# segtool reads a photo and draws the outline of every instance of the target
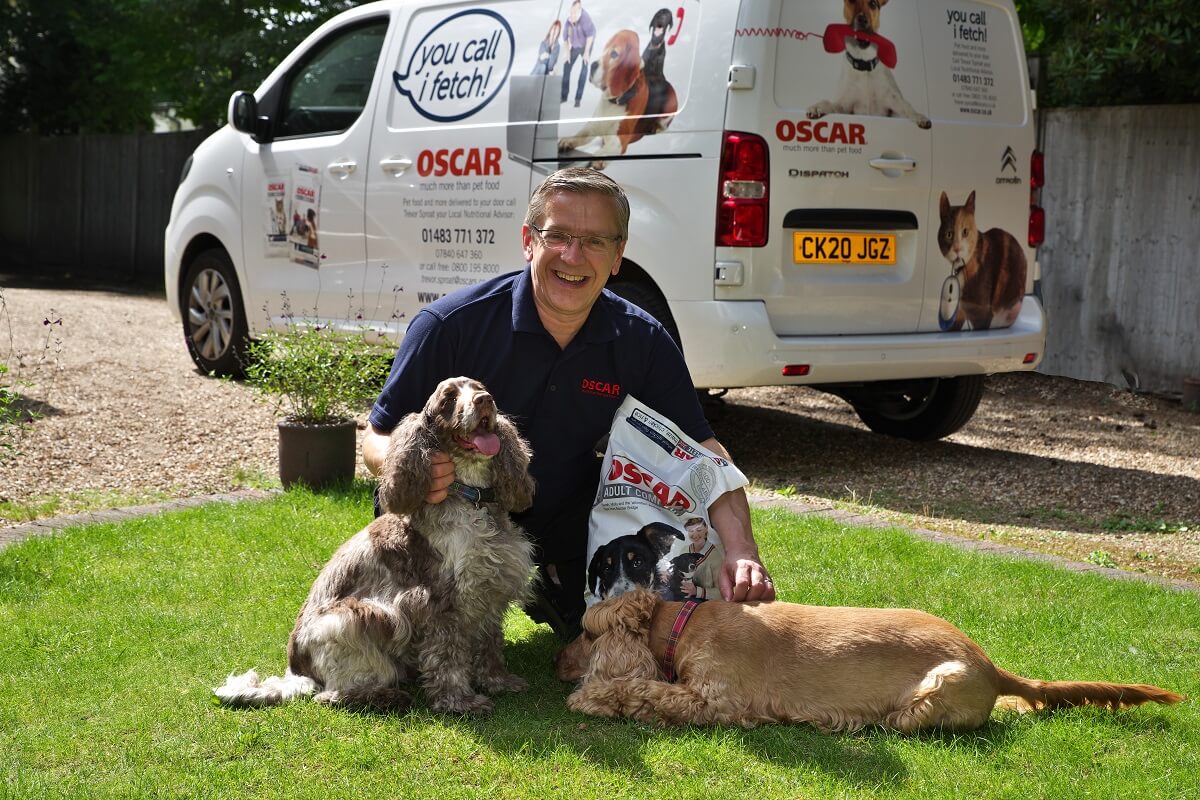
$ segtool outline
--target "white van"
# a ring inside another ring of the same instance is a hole
[[[180,317],[192,356],[204,371],[237,372],[245,338],[301,320],[372,332],[394,343],[420,308],[447,292],[521,267],[520,227],[529,194],[547,173],[571,163],[601,167],[626,189],[633,209],[624,265],[609,287],[654,314],[678,337],[698,388],[807,384],[841,395],[877,431],[917,439],[934,439],[957,431],[974,414],[986,373],[1034,369],[1044,353],[1045,319],[1037,288],[1042,216],[1036,202],[1042,175],[1020,30],[1011,0],[679,0],[669,8],[640,0],[492,0],[479,6],[441,0],[388,0],[359,7],[327,22],[284,60],[256,92],[233,95],[229,123],[198,147],[184,172],[166,233],[165,279],[170,307]]]

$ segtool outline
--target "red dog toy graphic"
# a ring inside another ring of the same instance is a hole
[[[880,62],[890,69],[895,67],[897,58],[894,44],[886,38],[878,34],[855,31],[850,25],[834,23],[827,26],[824,35],[824,48],[827,53],[839,53],[844,51],[846,46],[845,41],[847,37],[853,37],[862,42],[875,43],[877,50],[877,56]]]

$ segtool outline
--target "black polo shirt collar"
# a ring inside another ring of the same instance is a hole
[[[533,294],[532,269],[530,265],[526,265],[525,269],[515,277],[512,290],[512,326],[514,331],[518,332],[550,336],[538,314]],[[592,343],[601,343],[616,339],[620,334],[613,310],[602,294],[594,305],[579,333],[571,342]]]

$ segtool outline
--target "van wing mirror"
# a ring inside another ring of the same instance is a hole
[[[228,108],[228,122],[236,130],[240,132],[250,134],[257,142],[262,143],[269,141],[269,117],[259,115],[256,99],[252,92],[238,91],[231,96]]]

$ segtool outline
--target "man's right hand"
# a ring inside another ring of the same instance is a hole
[[[453,463],[448,455],[436,450],[430,456],[430,488],[426,496],[426,502],[436,504],[445,500],[448,495],[449,487],[456,477]],[[384,462],[391,434],[369,425],[365,434],[362,447],[364,463],[372,474],[378,476]]]
[[[431,480],[430,489],[426,496],[426,502],[432,504],[439,504],[447,498],[450,484],[455,480],[455,471],[453,462],[447,454],[436,451],[431,454],[430,460],[431,470]]]

